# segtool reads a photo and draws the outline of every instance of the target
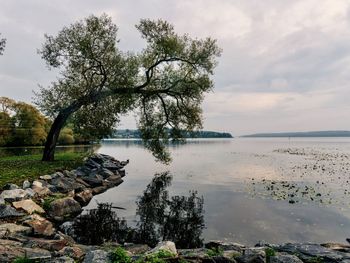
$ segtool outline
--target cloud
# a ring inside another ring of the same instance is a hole
[[[345,0],[299,0],[291,1],[269,0],[223,0],[163,1],[159,0],[135,1],[108,0],[104,1],[80,0],[75,1],[61,0],[46,1],[40,0],[27,1],[23,0],[16,1],[4,0],[0,12],[0,27],[2,35],[7,37],[8,41],[4,56],[0,57],[0,94],[22,100],[31,101],[32,90],[36,90],[38,83],[46,85],[55,79],[55,72],[48,71],[36,50],[42,45],[44,33],[55,34],[63,27],[90,14],[99,14],[106,12],[119,27],[120,49],[140,51],[144,44],[134,26],[142,18],[163,18],[174,24],[177,31],[181,33],[188,33],[194,37],[202,37],[211,36],[218,39],[218,43],[224,49],[214,76],[215,86],[214,92],[208,95],[204,104],[204,127],[208,129],[227,130],[236,134],[264,131],[277,131],[294,129],[350,129],[346,120],[350,113],[348,103],[350,74],[350,2]],[[132,125],[133,118],[125,118],[126,125]],[[326,123],[321,117],[329,119]]]

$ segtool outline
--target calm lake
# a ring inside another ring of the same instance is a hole
[[[173,176],[172,185],[168,188],[170,195],[189,195],[189,191],[196,190],[199,196],[204,196],[204,215],[206,227],[203,233],[204,240],[217,239],[234,241],[250,245],[263,241],[271,243],[307,241],[312,242],[344,242],[350,235],[350,138],[237,138],[233,139],[193,139],[184,144],[170,146],[173,162],[167,166],[155,161],[151,153],[144,149],[139,140],[109,140],[93,147],[95,151],[113,156],[120,160],[131,160],[126,167],[127,175],[124,179],[124,183],[94,198],[86,209],[96,207],[96,202],[110,202],[127,210],[117,210],[118,216],[127,219],[129,225],[135,224],[136,201],[156,174],[168,172]],[[42,148],[28,148],[24,149],[2,148],[0,155],[38,153],[42,152]],[[88,151],[91,147],[59,147],[57,151]]]
[[[189,140],[187,144],[170,146],[173,162],[167,166],[154,161],[153,156],[143,148],[139,141],[112,140],[103,142],[96,152],[111,155],[120,160],[131,159],[126,169],[127,173],[123,184],[96,197],[91,201],[89,208],[95,207],[97,202],[112,202],[118,206],[126,208],[126,210],[118,210],[118,216],[127,218],[129,224],[135,221],[136,198],[141,195],[146,186],[152,179],[155,174],[169,171],[173,176],[172,184],[169,189],[170,195],[188,195],[190,190],[196,190],[200,196],[204,197],[205,218],[206,228],[203,233],[205,240],[214,239],[224,239],[253,245],[260,241],[273,242],[304,241],[317,242],[336,241],[343,242],[350,237],[350,200],[349,196],[350,168],[350,138],[261,138],[257,139],[247,138],[237,138],[233,139],[203,139]]]

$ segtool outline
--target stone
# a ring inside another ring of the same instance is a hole
[[[57,191],[61,193],[67,193],[73,190],[81,191],[82,190],[86,187],[85,186],[77,182],[76,181],[74,178],[64,177],[58,177],[51,180],[51,184],[56,187]]]
[[[93,169],[97,168],[97,169],[101,168],[101,164],[98,163],[93,160],[94,159],[89,158],[84,164],[84,166],[86,166]]]
[[[322,246],[317,244],[307,243],[286,243],[288,244],[281,245],[277,247],[274,249],[280,252],[285,252],[289,254],[298,254],[299,258],[304,261],[309,260],[313,258],[318,258],[316,257],[322,258],[323,261],[338,262],[339,262],[343,259],[345,259],[343,254],[339,252],[333,250]],[[347,259],[349,258],[348,256]]]
[[[85,186],[87,188],[91,187],[90,186],[90,185],[80,178],[76,178],[76,182],[81,184]]]
[[[1,196],[0,199],[0,205],[5,205],[5,201]]]
[[[133,255],[135,255],[142,254],[147,252],[152,249],[147,245],[143,244],[129,244],[124,247],[126,251],[130,252]]]
[[[293,263],[304,263],[298,257],[294,255],[278,253],[277,255],[273,256],[270,257],[270,263],[286,263],[284,262]]]
[[[207,249],[203,248],[198,248],[194,249],[181,249],[177,250],[179,256],[181,256],[187,258],[199,259],[203,259],[208,257],[207,253]]]
[[[350,253],[350,245],[346,245],[338,243],[324,243],[326,244],[321,244],[321,246],[332,249],[333,250],[334,250],[342,252]]]
[[[63,178],[64,176],[65,175],[61,172],[55,172],[55,173],[51,175],[52,179],[59,178],[59,177]]]
[[[49,237],[54,235],[55,231],[55,230],[52,223],[48,220],[36,214],[33,215],[28,217],[24,219],[23,223],[28,226],[32,227],[33,231],[34,234],[37,235]]]
[[[0,239],[0,262],[13,262],[15,259],[26,256],[25,255],[25,251],[23,247],[22,249],[22,244],[19,242],[8,240]]]
[[[114,171],[119,170],[123,168],[122,166],[115,162],[109,161],[111,160],[107,160],[103,162],[102,165],[105,168],[109,170]]]
[[[35,195],[35,193],[33,189],[29,188],[28,188],[24,190],[26,194],[28,197],[29,198],[33,198]]]
[[[32,231],[33,230],[29,227],[24,226],[15,224],[13,223],[6,223],[4,224],[0,224],[0,238],[3,238],[8,236],[23,235],[29,235]]]
[[[77,176],[72,172],[67,170],[64,170],[63,173],[65,177],[67,177],[71,178],[76,179]]]
[[[229,258],[234,258],[238,257],[242,255],[242,252],[241,252],[234,250],[227,250],[223,251],[223,256]]]
[[[7,184],[3,187],[3,190],[10,190],[19,189],[19,186],[15,184],[9,183]]]
[[[43,261],[43,260],[50,259],[51,257],[51,253],[48,251],[44,249],[38,248],[26,248],[28,247],[24,248],[25,254],[28,259]]]
[[[74,197],[75,200],[79,202],[81,206],[86,206],[90,201],[93,197],[92,190],[90,189],[86,189],[81,192],[76,194]]]
[[[57,199],[51,203],[50,208],[48,212],[51,217],[58,221],[62,221],[68,218],[74,217],[79,214],[81,213],[82,209],[79,203],[72,198],[71,197],[67,197],[65,198]]]
[[[52,194],[52,191],[47,187],[41,187],[33,186],[32,190],[33,190],[36,196],[42,198],[44,197]]]
[[[102,193],[108,190],[108,186],[104,185],[105,186],[101,186],[93,188],[92,191],[93,195],[97,195]]]
[[[219,248],[225,251],[226,250],[232,250],[240,252],[245,248],[245,246],[241,244],[233,242],[228,242],[218,241],[214,240],[216,241],[209,241],[209,242],[205,244],[205,248],[212,249],[217,249]]]
[[[58,251],[58,254],[64,256],[68,256],[74,259],[78,260],[82,258],[85,254],[85,253],[80,247],[76,246],[67,246]]]
[[[236,263],[236,262],[234,259],[230,259],[222,256],[216,256],[214,257],[213,257],[209,259],[203,259],[202,262],[204,263],[208,262],[213,263]]]
[[[38,205],[32,200],[30,199],[26,199],[28,200],[25,200],[14,202],[12,204],[16,209],[20,209],[23,210],[29,214],[33,214],[35,212],[42,214],[45,213],[44,209]]]
[[[27,180],[25,180],[22,185],[22,188],[25,189],[30,188],[31,187],[31,183]]]
[[[126,174],[125,170],[119,170],[118,173],[122,178],[126,175]]]
[[[35,237],[31,237],[25,242],[25,246],[30,247],[37,247],[45,249],[51,251],[58,251],[62,249],[62,248],[71,244],[70,240],[66,239],[50,239]]]
[[[68,221],[64,222],[64,223],[59,226],[61,227],[59,227],[62,232],[63,230],[63,233],[72,237],[73,238],[75,238],[74,230],[73,225],[73,221]]]
[[[0,205],[0,219],[9,219],[23,216],[26,214],[17,211],[17,210],[12,207],[8,205]]]
[[[237,262],[242,263],[264,263],[266,262],[265,258],[258,254],[252,254],[248,255],[243,255],[239,257],[235,258]]]
[[[39,178],[46,181],[50,181],[52,179],[51,175],[42,175],[44,176],[40,176]]]
[[[123,180],[120,175],[113,175],[109,177],[105,180],[108,182],[109,182],[113,185],[118,185],[122,183],[123,181]]]
[[[98,173],[104,178],[106,179],[107,178],[111,176],[113,176],[116,174],[111,171],[105,168],[101,168]]]
[[[103,178],[103,177],[98,174],[91,174],[87,177],[82,177],[83,182],[84,181],[92,187],[97,187],[102,185],[104,179]]]
[[[28,189],[25,190],[21,189],[15,189],[11,190],[4,190],[1,194],[0,196],[7,202],[11,202],[18,201],[25,199],[31,198],[33,196],[31,192],[27,190],[30,190]]]
[[[157,244],[157,246],[148,252],[150,254],[158,252],[160,250],[165,250],[175,255],[177,255],[177,252],[176,247],[174,242],[170,241],[162,241]]]
[[[54,258],[49,261],[51,263],[74,263],[75,261],[75,260],[67,256],[64,256],[60,257]]]
[[[35,180],[34,182],[33,180],[32,187],[44,187],[43,183],[37,180]]]
[[[102,263],[111,262],[110,258],[109,260],[108,252],[107,252],[103,250],[91,250],[93,251],[89,251],[85,256],[83,263]]]

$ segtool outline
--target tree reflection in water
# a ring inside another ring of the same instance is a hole
[[[194,248],[203,246],[203,240],[201,236],[204,225],[203,197],[198,197],[197,191],[191,191],[189,196],[174,196],[170,197],[167,188],[171,185],[172,177],[168,172],[160,174],[156,174],[152,181],[146,188],[142,196],[138,197],[137,202],[137,209],[136,213],[138,221],[135,229],[127,227],[125,220],[118,218],[116,213],[112,209],[112,205],[107,203],[99,204],[97,209],[90,209],[87,214],[82,215],[75,220],[73,227],[79,241],[86,244],[99,244],[109,241],[116,241],[120,243],[129,242],[147,244],[153,247],[160,241],[165,240],[170,240],[175,242],[177,248]]]
[[[156,174],[152,181],[147,187],[142,196],[138,198],[137,203],[138,208],[136,213],[139,218],[137,226],[138,237],[141,243],[146,243],[153,246],[160,240],[172,240],[180,248],[190,248],[202,246],[203,241],[201,237],[202,231],[204,227],[203,204],[204,202],[203,197],[198,197],[196,191],[192,191],[188,197],[184,196],[174,196],[170,197],[167,188],[171,185],[172,177],[168,172],[160,174]]]

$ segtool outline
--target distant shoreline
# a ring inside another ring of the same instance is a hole
[[[302,138],[323,137],[327,138],[332,137],[350,137],[350,131],[311,131],[307,132],[291,132],[271,133],[259,133],[247,135],[240,136],[240,137],[245,138]]]

